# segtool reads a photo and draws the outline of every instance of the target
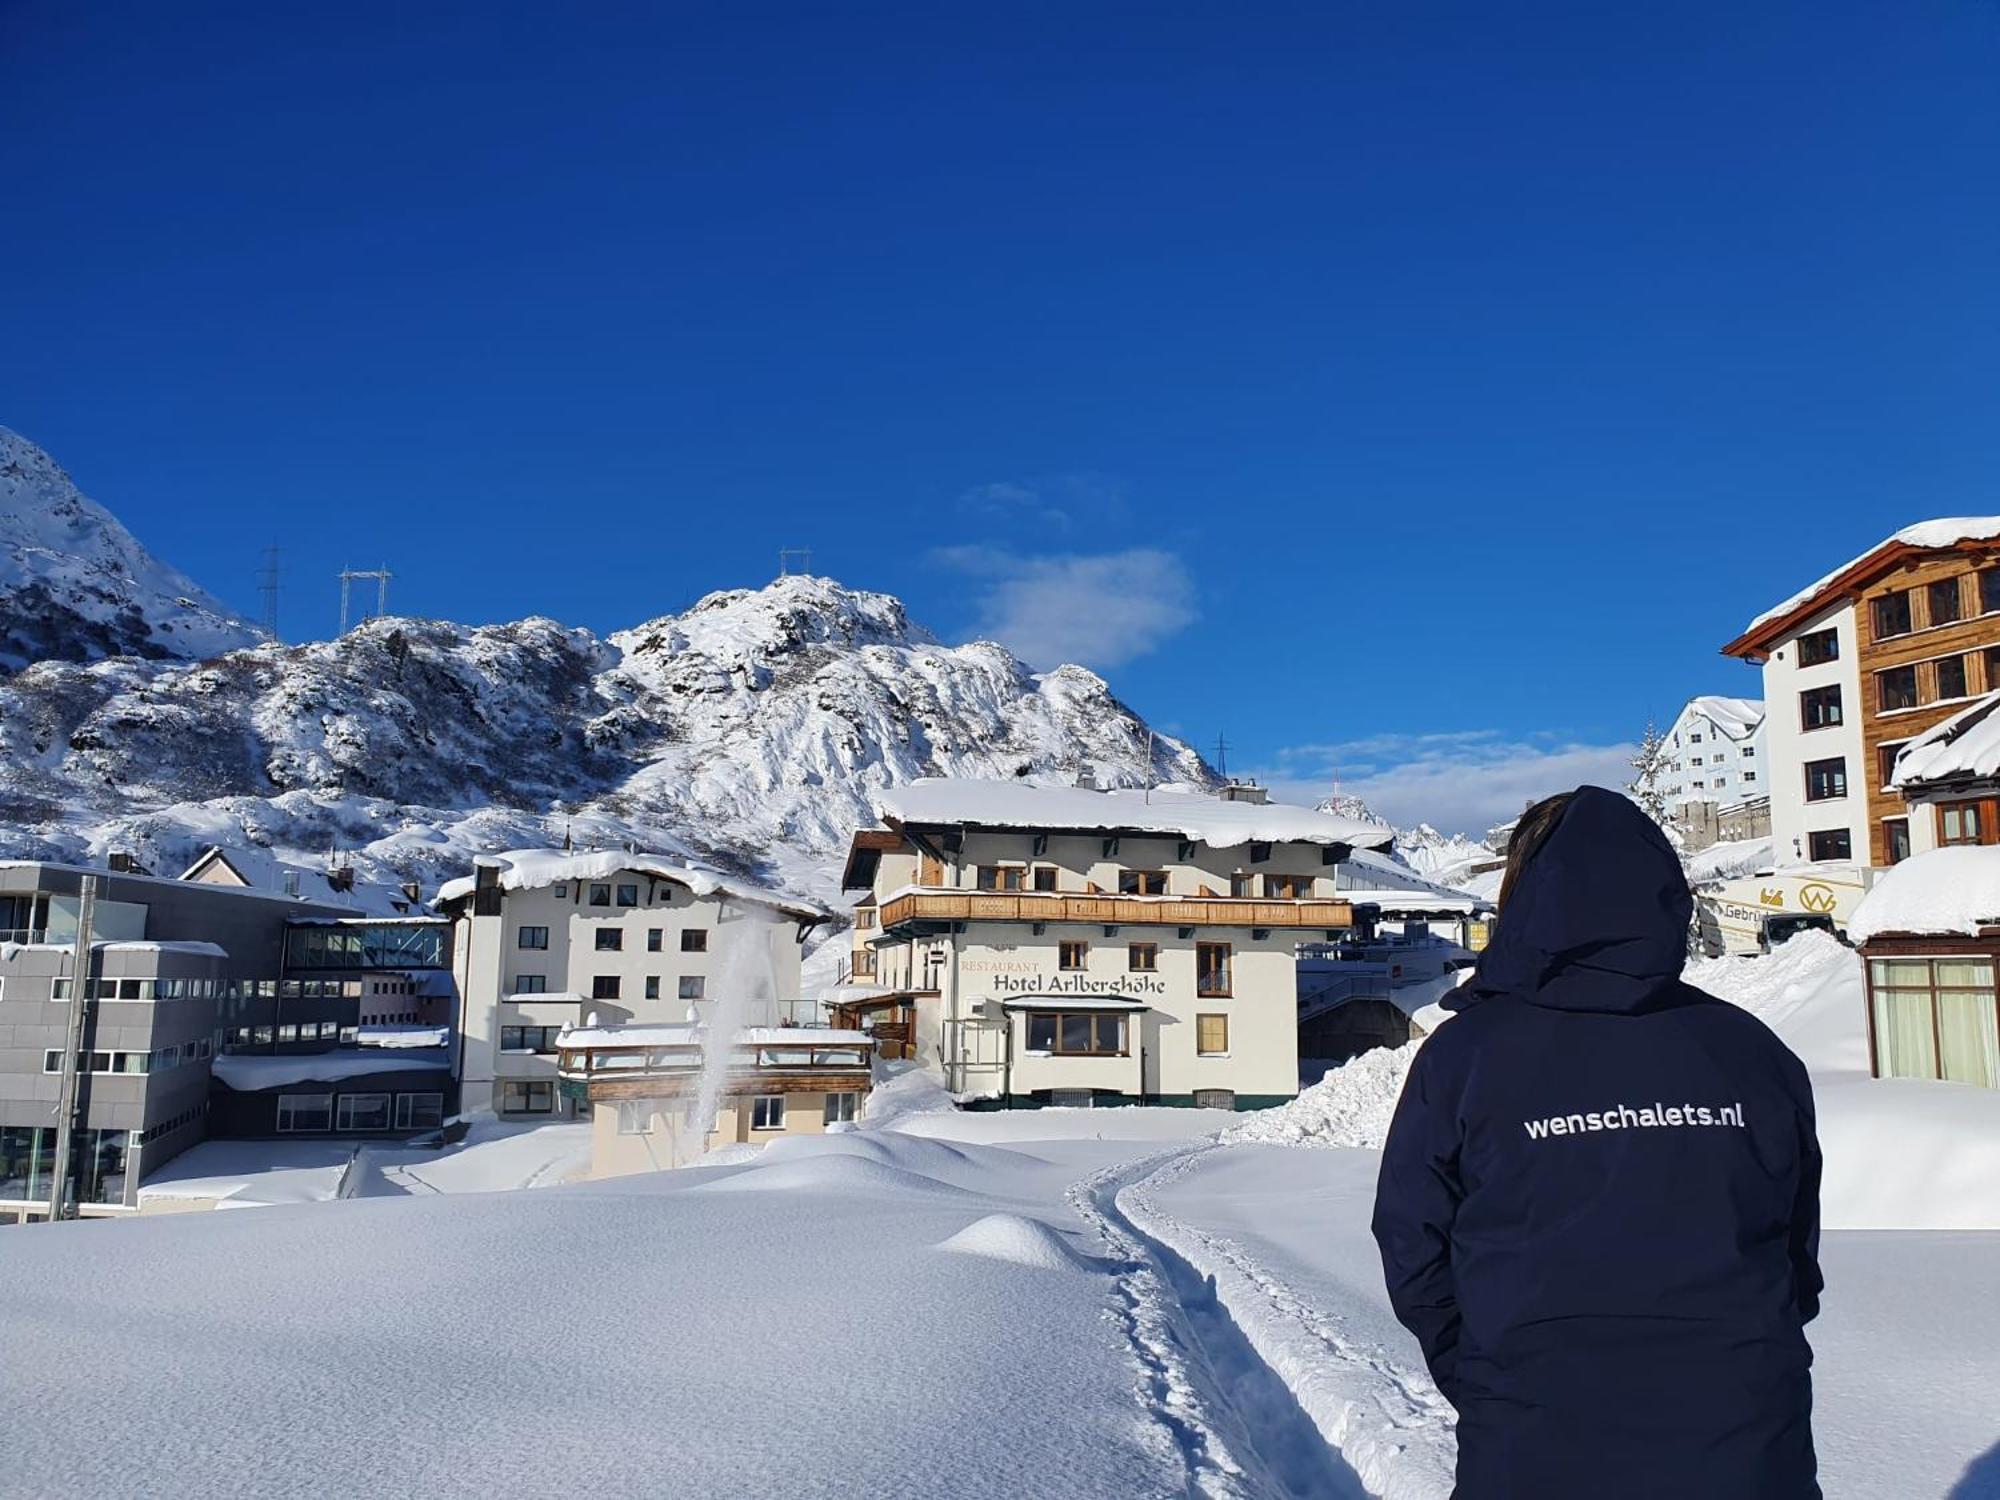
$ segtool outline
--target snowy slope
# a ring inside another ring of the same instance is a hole
[[[182,574],[153,557],[110,512],[84,496],[48,454],[13,431],[0,426],[0,672],[47,659],[86,661],[111,656],[202,658],[258,643],[263,634]]]
[[[374,619],[337,640],[294,646],[267,643],[201,664],[134,659],[36,664],[0,682],[0,855],[91,856],[126,848],[154,871],[178,871],[205,842],[261,844],[308,862],[339,846],[364,878],[440,879],[463,873],[474,853],[575,843],[705,857],[811,895],[832,896],[830,868],[880,792],[927,775],[1060,781],[1088,767],[1102,786],[1215,780],[1192,749],[1149,730],[1095,674],[1072,666],[1036,674],[992,642],[948,648],[910,620],[896,599],[794,575],[757,590],[730,590],[606,640],[539,618],[476,628],[416,619]]]

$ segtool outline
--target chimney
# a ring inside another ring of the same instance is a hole
[[[109,853],[107,861],[108,869],[114,873],[143,875],[147,873],[130,852],[121,850],[114,850]]]
[[[352,865],[342,865],[329,873],[328,878],[330,888],[337,892],[352,892],[354,885],[354,871]]]
[[[402,882],[400,888],[401,892],[405,899],[414,906],[422,906],[421,887],[419,882],[413,880]]]
[[[1077,789],[1097,790],[1098,785],[1093,766],[1085,765],[1076,772],[1073,783]]]
[[[1263,805],[1268,803],[1268,790],[1254,781],[1231,779],[1217,794],[1224,801]]]

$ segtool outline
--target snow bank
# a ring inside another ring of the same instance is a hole
[[[1265,1143],[1317,1147],[1381,1147],[1404,1082],[1421,1042],[1413,1042],[1396,1049],[1380,1048],[1366,1052],[1331,1072],[1288,1104],[1249,1115],[1242,1123],[1219,1133],[1218,1140],[1227,1144]]]
[[[1014,781],[926,778],[879,794],[875,802],[877,816],[904,824],[1059,830],[1127,831],[1169,834],[1222,849],[1256,841],[1344,844],[1357,848],[1385,848],[1394,841],[1394,831],[1386,826],[1291,805],[1227,801],[1204,790],[1170,788],[1102,790]]]
[[[1932,850],[1904,860],[1881,875],[1847,923],[1849,937],[1858,945],[1882,933],[1975,935],[1984,927],[2000,923],[2000,846],[1955,846]]]
[[[1814,1075],[1867,1074],[1869,1066],[1861,966],[1857,955],[1829,934],[1809,929],[1765,955],[1722,957],[1691,962],[1684,971],[1685,982],[1749,1010],[1779,1035]]]
[[[1079,1254],[1062,1235],[1042,1221],[1010,1213],[998,1213],[984,1216],[937,1245],[940,1250],[998,1260],[1042,1270],[1067,1270],[1091,1264],[1093,1259]]]

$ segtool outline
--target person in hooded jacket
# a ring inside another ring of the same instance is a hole
[[[1418,1050],[1384,1148],[1373,1225],[1396,1315],[1420,1341],[1433,1378],[1458,1411],[1458,1500],[1642,1500],[1788,1500],[1820,1496],[1811,1428],[1810,1350],[1803,1329],[1819,1309],[1818,1200],[1821,1167],[1809,1080],[1799,1060],[1754,1016],[1680,981],[1692,903],[1680,863],[1659,828],[1625,796],[1589,785],[1531,807],[1512,836],[1493,939],[1450,1007],[1459,1012]]]

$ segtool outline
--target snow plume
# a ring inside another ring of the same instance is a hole
[[[716,991],[701,1009],[702,1063],[689,1139],[705,1141],[714,1128],[732,1064],[736,1037],[748,1027],[776,1022],[776,976],[770,947],[778,921],[767,909],[732,900],[724,902],[717,922],[722,949],[712,980]]]
[[[1173,553],[1147,547],[1094,555],[1027,556],[989,545],[943,548],[931,554],[937,562],[985,583],[977,629],[1040,667],[1073,661],[1098,668],[1116,666],[1152,651],[1197,618],[1194,581],[1184,563]]]

